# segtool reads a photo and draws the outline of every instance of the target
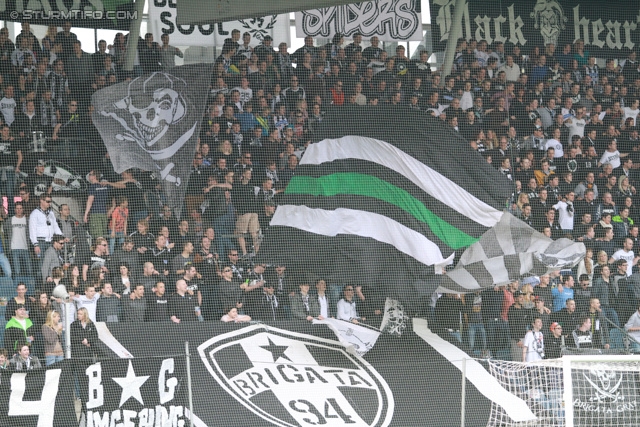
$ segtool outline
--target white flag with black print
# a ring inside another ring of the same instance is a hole
[[[194,64],[143,75],[132,80],[111,86],[95,93],[92,98],[93,113],[92,118],[108,150],[114,168],[117,174],[133,168],[154,172],[157,179],[163,181],[169,203],[178,213],[182,204],[192,162],[195,153],[200,124],[205,110],[211,64]]]
[[[410,321],[410,316],[406,313],[402,304],[398,301],[387,297],[385,302],[385,306],[383,318],[380,328],[381,332],[390,334],[391,335],[402,335]]]
[[[478,241],[466,249],[455,268],[442,277],[437,293],[454,292],[458,293],[471,292],[483,288],[506,284],[527,274],[541,275],[553,270],[574,267],[586,255],[585,244],[564,238],[552,240],[509,213],[504,213],[500,221],[493,227],[484,233]]]
[[[346,347],[349,352],[362,356],[368,352],[375,344],[381,332],[368,327],[341,320],[330,318],[321,320],[314,320],[313,324],[325,324],[333,331],[340,342]]]

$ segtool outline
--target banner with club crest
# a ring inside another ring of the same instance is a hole
[[[472,359],[459,348],[430,331],[426,320],[413,318],[402,335],[385,332],[368,336],[361,329],[350,326],[347,334],[325,325],[302,321],[284,321],[265,324],[227,324],[220,322],[140,323],[133,329],[129,323],[106,323],[101,330],[100,352],[105,357],[95,363],[74,360],[59,362],[47,368],[23,372],[0,369],[0,426],[43,427],[73,426],[88,427],[128,426],[135,427],[188,426],[192,420],[195,427],[296,426],[352,426],[403,427],[416,425],[416,420],[427,420],[430,427],[460,425],[461,403],[461,373],[466,372],[465,426],[487,426],[494,409],[501,406],[504,424],[533,422],[540,400],[549,390],[526,390],[519,382],[514,386],[523,393],[515,393],[487,371],[484,362]],[[608,355],[607,362],[583,364],[581,360],[572,365],[573,414],[577,425],[639,425],[637,363],[628,359],[617,363]],[[395,310],[394,318],[403,317],[400,306],[388,300],[386,311]],[[563,381],[559,369],[548,381]],[[353,351],[356,340],[360,349],[368,348],[367,352]],[[80,402],[74,404],[73,395],[79,391]],[[189,343],[189,356],[185,355],[185,342]]]

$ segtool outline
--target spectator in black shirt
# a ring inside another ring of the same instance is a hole
[[[71,28],[71,24],[69,21],[65,21],[62,26],[63,30],[57,33],[56,38],[56,42],[61,43],[62,47],[62,51],[59,56],[63,59],[67,58],[73,54],[73,46],[74,42],[78,40],[76,34],[70,32]]]
[[[137,230],[128,236],[133,240],[134,248],[140,255],[144,255],[148,250],[152,248],[153,244],[155,241],[155,236],[151,233],[148,232],[149,228],[149,224],[146,219],[142,219],[137,221]]]
[[[61,119],[54,128],[52,138],[54,141],[59,138],[76,138],[80,136],[82,123],[80,115],[78,111],[78,100],[72,99],[69,103],[67,111],[61,114]]]
[[[151,230],[155,235],[159,235],[162,227],[167,227],[169,231],[169,234],[172,238],[178,234],[178,223],[176,219],[173,215],[171,207],[165,204],[162,209],[162,214],[160,217],[156,217],[151,224]]]
[[[161,276],[168,276],[170,273],[170,264],[172,255],[166,247],[166,239],[164,235],[160,235],[155,238],[155,246],[146,251],[146,260],[154,265],[155,270],[159,272]]]
[[[38,197],[45,193],[51,194],[52,188],[53,178],[49,176],[44,174],[46,163],[45,159],[38,159],[35,169],[35,173],[29,174],[26,181],[30,193]]]
[[[562,340],[563,327],[559,323],[555,322],[550,325],[551,334],[544,333],[544,341],[545,359],[552,359],[559,358],[562,356],[563,338]]]
[[[508,322],[512,346],[511,350],[512,360],[521,360],[517,358],[522,352],[522,342],[524,338],[531,321],[532,310],[524,308],[525,295],[521,291],[516,291],[514,294],[514,302],[508,310]]]
[[[488,345],[489,350],[495,355],[497,351],[504,350],[508,344],[509,333],[507,323],[501,317],[501,312],[504,296],[503,287],[497,286],[487,289],[481,292],[482,302],[481,309],[482,317],[487,335]]]
[[[164,282],[160,281],[152,288],[153,294],[146,296],[147,300],[147,305],[145,315],[145,322],[165,322],[169,319],[168,308],[168,299],[165,293],[165,286]]]
[[[187,293],[187,284],[185,280],[181,279],[176,282],[176,292],[169,297],[168,302],[168,313],[172,322],[176,323],[180,323],[184,321],[198,321],[198,316],[200,313],[199,308],[197,311],[196,297]]]
[[[565,307],[558,311],[553,313],[551,317],[552,321],[560,323],[563,327],[566,333],[570,333],[576,326],[578,322],[580,314],[576,309],[576,301],[572,298],[570,298],[565,301]]]
[[[265,321],[274,321],[283,320],[284,318],[283,304],[275,294],[274,284],[266,283],[263,288],[263,292],[257,293],[256,291],[256,297],[251,306],[251,314],[253,319]]]
[[[379,58],[383,51],[379,46],[379,39],[376,35],[370,38],[370,46],[364,49],[362,53],[364,58],[369,61],[374,60]]]
[[[35,108],[35,101],[30,100],[25,103],[25,111],[17,113],[15,120],[12,125],[15,134],[28,141],[32,139],[32,132],[36,132],[41,130],[41,122]]]
[[[151,73],[159,70],[161,65],[160,51],[160,47],[157,43],[153,41],[153,33],[147,33],[143,43],[139,43],[138,50],[141,65],[144,73]]]
[[[589,309],[591,294],[590,280],[588,274],[582,274],[579,278],[579,286],[574,288],[574,298],[576,305],[576,310],[581,313],[585,312]]]
[[[465,312],[464,304],[460,295],[451,293],[445,293],[440,297],[436,303],[434,313],[435,324],[433,329],[444,339],[451,341],[458,345],[462,343],[462,337],[461,333],[463,313]]]
[[[225,266],[221,272],[221,278],[218,284],[219,302],[220,306],[218,308],[220,311],[222,307],[227,307],[234,306],[240,310],[243,308],[243,293],[240,287],[240,283],[234,276],[232,268],[229,266]]]

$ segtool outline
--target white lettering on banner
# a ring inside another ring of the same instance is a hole
[[[174,370],[174,358],[163,360],[161,367],[160,373],[158,379],[158,387],[160,398],[160,403],[163,404],[174,399],[175,389],[178,383],[177,378],[173,377],[166,380],[166,374],[173,374]]]
[[[496,17],[482,16],[478,15],[472,20],[477,26],[472,37],[470,16],[468,3],[465,2],[463,14],[463,37],[467,40],[473,38],[477,41],[486,40],[488,44],[495,42],[504,42],[508,41],[514,44],[524,45],[527,41],[523,33],[524,22],[520,16],[516,16],[513,4],[507,8],[508,14],[508,19],[501,14]],[[455,4],[455,0],[434,0],[434,4],[440,5],[436,19],[436,22],[440,30],[440,41],[448,40],[450,30],[452,23],[452,12]],[[503,24],[508,23],[509,31],[509,37],[503,36]]]
[[[640,23],[640,12],[636,13],[630,11],[624,16],[633,16],[632,20],[606,20],[600,19],[592,20],[585,17],[581,12],[581,5],[577,5],[572,8],[572,12],[565,13],[559,0],[537,0],[528,17],[516,15],[515,2],[506,7],[508,17],[503,16],[505,9],[498,9],[499,16],[492,16],[484,12],[474,17],[470,17],[469,4],[465,1],[462,22],[462,37],[468,40],[474,39],[478,41],[484,40],[490,44],[495,41],[504,42],[508,41],[515,44],[523,45],[527,43],[523,30],[526,24],[529,35],[532,27],[539,31],[545,45],[552,43],[557,45],[563,30],[571,31],[571,24],[565,25],[572,14],[573,34],[573,40],[583,39],[585,45],[615,50],[625,49],[633,49],[636,44],[633,39]],[[447,41],[452,24],[453,11],[456,0],[433,0],[433,4],[437,9],[435,23],[439,26],[440,35],[439,42]],[[508,38],[505,31],[508,24]]]
[[[439,27],[441,37],[439,41],[444,41],[448,39],[452,24],[452,12],[455,4],[455,0],[433,0],[433,4],[440,6],[437,13],[436,22]],[[471,34],[469,14],[469,7],[467,2],[464,3],[463,18],[463,33],[467,36],[464,38],[468,39],[470,34]]]
[[[151,31],[154,35],[154,40],[159,41],[162,34],[169,34],[171,45],[182,46],[210,46],[215,45],[222,46],[224,40],[231,37],[232,30],[238,30],[251,33],[253,40],[252,44],[259,44],[265,35],[270,35],[278,42],[289,42],[289,19],[287,15],[276,15],[214,24],[192,25],[178,25],[176,21],[177,15],[177,5],[176,0],[153,0],[149,6],[149,21],[151,25]]]
[[[14,373],[11,377],[11,392],[9,400],[8,416],[38,416],[37,427],[53,427],[55,405],[62,369],[51,369],[46,372],[45,381],[41,394],[41,400],[33,401],[25,401],[23,400],[26,389],[26,373]]]
[[[373,1],[296,12],[296,29],[299,37],[310,35],[316,37],[325,37],[329,38],[338,33],[349,36],[359,31],[364,37],[378,36],[382,40],[388,41],[399,40],[422,40],[422,23],[421,13],[416,11],[417,0],[377,0]]]
[[[524,45],[527,41],[524,37],[522,30],[524,23],[519,15],[516,19],[514,11],[514,6],[512,5],[508,7],[509,23],[510,34],[509,41],[514,44],[520,44]]]
[[[88,367],[85,372],[88,378],[88,397],[86,406],[89,409],[100,407],[104,404],[104,389],[102,383],[102,368],[100,363],[97,363]]]
[[[230,394],[252,412],[274,425],[283,426],[292,426],[291,418],[301,426],[312,425],[341,426],[347,425],[384,427],[389,425],[394,409],[393,395],[383,378],[357,354],[351,354],[343,344],[316,337],[270,327],[266,332],[262,326],[255,325],[212,338],[198,347],[200,357],[215,380]],[[378,408],[374,418],[363,417],[362,407]],[[355,404],[349,397],[352,393],[365,399]],[[230,368],[237,359],[241,361],[242,369]],[[259,405],[255,403],[265,399],[274,403]],[[286,414],[274,410],[274,408],[286,408]]]
[[[139,411],[125,410],[116,410],[109,412],[87,411],[86,417],[87,423],[87,427],[109,427],[113,426],[134,427],[149,427],[162,426],[183,427],[189,424],[188,415],[183,406],[170,406],[168,412],[166,407],[160,406],[153,408],[145,408]]]
[[[586,45],[594,45],[601,48],[605,46],[611,49],[633,48],[635,44],[632,40],[631,31],[635,31],[638,26],[638,20],[640,20],[640,13],[635,22],[626,21],[622,24],[617,21],[613,22],[610,20],[603,24],[601,19],[593,21],[580,16],[580,5],[573,7],[574,31],[574,40],[582,39]],[[605,40],[600,40],[600,34],[605,31],[606,27],[607,33]],[[623,41],[620,28],[624,28],[624,43]]]
[[[574,407],[587,412],[602,414],[613,414],[613,412],[621,413],[628,411],[635,411],[638,405],[636,401],[632,401],[619,404],[615,406],[607,406],[599,405],[597,402],[583,401],[578,398],[574,400]]]
[[[158,425],[184,426],[185,422],[182,417],[186,417],[183,407],[172,405],[168,410],[162,405],[173,400],[175,396],[175,391],[178,384],[178,379],[172,375],[175,368],[175,362],[174,358],[163,359],[158,376],[157,386],[160,405],[150,408],[146,408],[138,412],[129,410],[101,411],[91,409],[97,409],[104,405],[104,388],[102,382],[102,367],[100,363],[93,364],[87,368],[85,372],[88,382],[87,410],[87,426],[96,427],[109,427],[113,425],[151,427]],[[140,388],[149,376],[136,376],[130,360],[126,378],[109,378],[123,387],[120,403],[120,407],[132,396],[143,405],[140,395]],[[124,422],[116,425],[115,421]]]
[[[207,25],[200,25],[196,26],[192,25],[177,25],[175,21],[177,4],[176,4],[175,0],[153,0],[153,8],[150,7],[149,15],[152,14],[151,8],[155,12],[161,9],[158,19],[155,24],[157,26],[160,22],[165,25],[161,27],[161,34],[169,34],[170,36],[177,31],[183,35],[191,35],[201,37],[211,36],[214,32],[215,26],[211,24]],[[218,31],[222,33],[222,24],[218,24]],[[157,37],[158,41],[161,37]],[[194,35],[194,33],[197,27],[197,30]],[[211,37],[211,44],[213,41]]]
[[[581,387],[580,392],[581,396],[574,398],[573,405],[576,410],[593,414],[599,414],[608,418],[614,417],[618,414],[637,410],[638,404],[631,392],[634,388],[627,385],[635,383],[635,378],[632,372],[623,372],[607,371],[601,365],[596,365],[588,371],[577,377],[585,380],[591,387],[586,388],[585,392]]]

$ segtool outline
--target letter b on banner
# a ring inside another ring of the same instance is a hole
[[[26,389],[26,373],[14,373],[11,377],[11,390],[8,413],[9,417],[16,416],[38,416],[37,427],[54,427],[54,416],[56,399],[59,386],[59,382],[62,371],[61,369],[54,369],[46,371],[45,382],[41,394],[41,400],[35,401],[23,401]]]
[[[91,409],[101,407],[104,403],[104,388],[101,382],[101,378],[102,368],[100,363],[98,363],[88,367],[85,372],[87,376],[88,384],[88,392],[87,409]]]

